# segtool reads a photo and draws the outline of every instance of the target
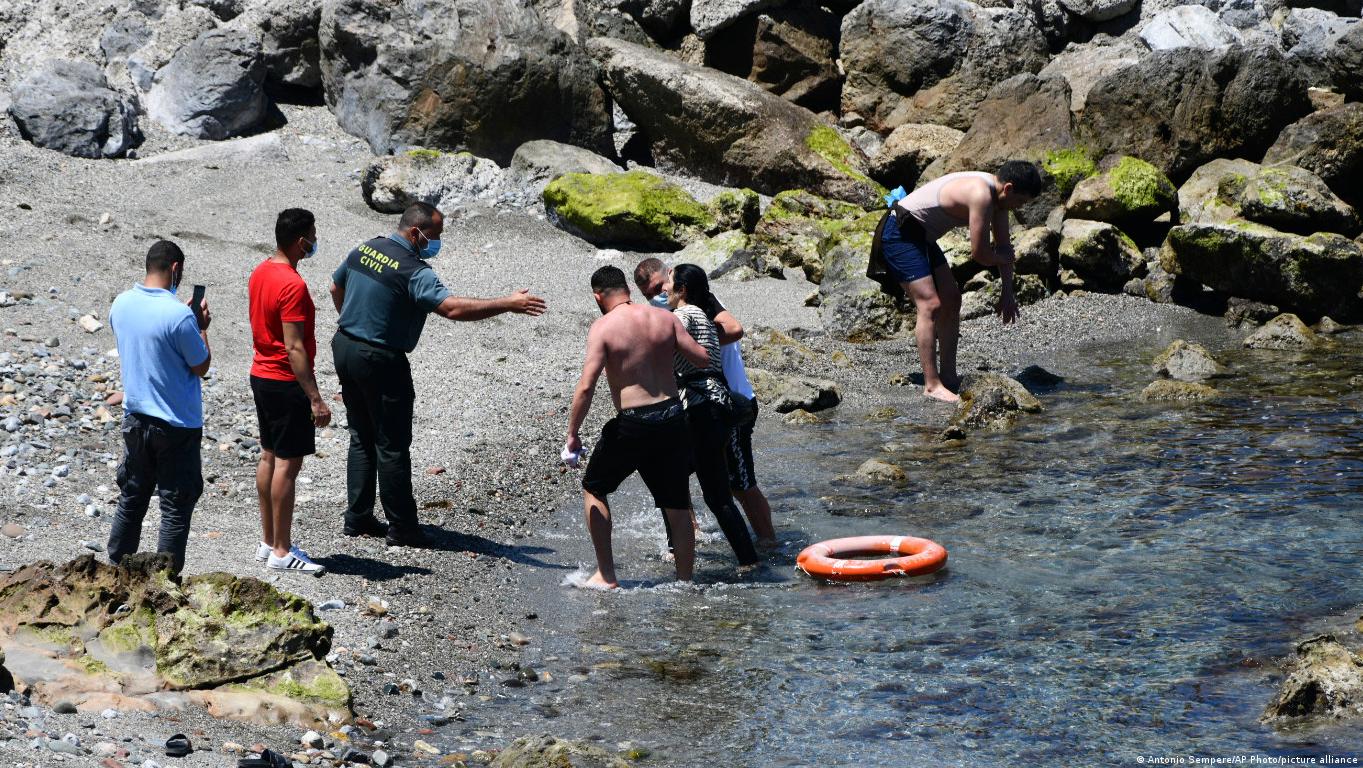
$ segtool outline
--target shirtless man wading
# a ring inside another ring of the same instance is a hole
[[[886,223],[882,236],[883,254],[888,268],[917,306],[915,335],[924,377],[924,394],[948,402],[958,401],[959,378],[955,367],[960,322],[961,294],[946,259],[936,241],[953,228],[968,226],[972,258],[982,265],[997,267],[1003,290],[997,311],[1005,325],[1016,321],[1019,315],[1013,287],[1013,252],[1009,232],[1009,212],[1025,205],[1041,194],[1040,170],[1031,162],[1009,161],[995,174],[975,172],[952,173],[936,179],[893,203],[893,215]]]
[[[672,531],[677,578],[683,582],[692,579],[695,543],[689,489],[691,447],[672,367],[677,353],[697,366],[709,365],[708,352],[689,335],[675,315],[632,303],[624,272],[614,266],[599,268],[591,277],[592,293],[603,316],[594,322],[588,334],[586,357],[572,403],[566,451],[581,451],[580,429],[589,410],[600,374],[605,371],[617,414],[605,425],[582,481],[586,521],[599,567],[587,585],[611,588],[618,587],[611,544],[611,522],[607,496],[637,470],[659,508],[663,509]]]

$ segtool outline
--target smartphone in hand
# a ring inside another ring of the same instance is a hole
[[[193,292],[191,301],[189,305],[200,328],[202,329],[204,325],[204,319],[202,309],[206,293],[206,286],[197,284],[193,286]]]

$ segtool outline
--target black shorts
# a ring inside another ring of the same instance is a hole
[[[750,490],[758,485],[756,478],[752,444],[752,437],[759,409],[757,401],[734,393],[732,397],[733,403],[734,424],[725,450],[731,490],[740,491]]]
[[[261,448],[280,458],[297,458],[315,453],[315,433],[310,402],[298,381],[282,381],[250,376],[250,382],[256,408]]]
[[[689,478],[691,470],[691,445],[681,402],[675,398],[652,405],[624,410],[605,425],[596,448],[592,452],[581,484],[585,490],[599,497],[604,497],[615,491],[628,476],[637,471],[652,495],[655,506],[666,509],[685,509],[690,507]]]

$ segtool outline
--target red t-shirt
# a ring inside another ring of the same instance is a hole
[[[256,267],[248,281],[249,312],[253,338],[254,356],[250,374],[257,377],[283,381],[292,381],[296,378],[289,363],[282,327],[285,322],[300,322],[304,324],[304,339],[310,370],[314,366],[316,354],[315,324],[315,307],[304,280],[290,264],[277,262],[268,259]]]

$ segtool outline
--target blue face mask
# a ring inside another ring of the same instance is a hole
[[[303,253],[303,258],[310,258],[316,255],[318,247],[318,241],[314,239],[308,246]]]
[[[429,239],[422,232],[422,236],[426,241],[426,245],[420,248],[419,255],[423,260],[428,260],[436,257],[439,253],[441,249],[441,240],[437,239]]]
[[[665,291],[660,293],[651,299],[649,299],[649,302],[652,306],[664,309],[669,309],[668,299],[668,295]]]

